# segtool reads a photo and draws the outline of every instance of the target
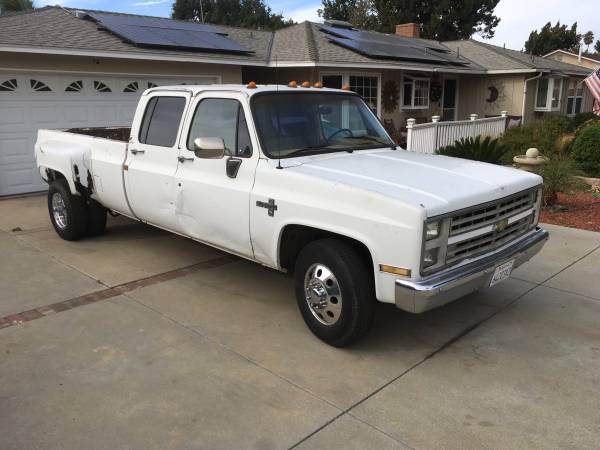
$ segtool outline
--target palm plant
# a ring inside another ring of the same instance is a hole
[[[0,14],[4,14],[10,12],[18,12],[31,10],[35,8],[33,0],[0,0]]]
[[[475,138],[465,138],[458,140],[452,145],[441,148],[437,151],[438,154],[496,164],[500,164],[508,149],[497,139],[493,139],[489,136],[484,137],[478,136]]]

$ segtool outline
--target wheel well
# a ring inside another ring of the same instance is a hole
[[[300,225],[288,225],[283,230],[279,246],[279,263],[289,274],[293,272],[296,260],[301,250],[311,242],[325,238],[330,238],[339,240],[344,242],[351,246],[366,263],[368,266],[369,272],[373,277],[373,261],[372,256],[368,248],[361,242],[355,239],[336,233],[312,227]]]
[[[66,177],[61,173],[55,170],[51,169],[45,169],[46,172],[48,183],[49,184],[54,181],[63,179],[66,180]]]

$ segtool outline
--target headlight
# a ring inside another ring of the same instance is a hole
[[[441,222],[439,221],[435,221],[437,222],[430,222],[426,223],[426,226],[425,239],[428,240],[434,239],[438,237],[440,233],[440,228]]]
[[[430,248],[432,249],[425,250],[423,254],[423,268],[426,268],[432,266],[436,264],[438,259],[438,252],[439,248]]]

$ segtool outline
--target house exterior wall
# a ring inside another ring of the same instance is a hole
[[[171,77],[180,75],[189,78],[195,75],[206,76],[219,76],[222,83],[241,83],[241,67],[237,65],[219,64],[189,63],[162,61],[140,60],[127,60],[112,58],[99,58],[75,56],[66,56],[0,52],[0,70],[34,70],[39,71],[82,72],[112,74],[126,74],[153,75]]]
[[[546,56],[546,58],[578,66],[588,68],[590,69],[590,71],[600,68],[600,61],[593,61],[589,59],[582,58],[580,62],[577,55],[561,52],[557,52],[553,54]]]
[[[468,119],[471,114],[477,114],[481,117],[490,116],[496,116],[500,115],[501,111],[507,111],[509,116],[521,116],[523,93],[523,88],[525,77],[521,74],[510,74],[508,75],[465,75],[460,78],[460,84],[462,88],[459,95],[458,118],[460,120]],[[498,90],[498,96],[496,100],[491,103],[491,92],[490,88],[494,88]]]

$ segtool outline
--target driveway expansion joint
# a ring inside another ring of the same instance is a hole
[[[181,268],[136,280],[112,287],[48,305],[46,305],[0,318],[0,329],[39,319],[46,316],[70,310],[82,306],[113,298],[122,295],[140,288],[164,282],[189,275],[204,270],[215,268],[235,262],[239,259],[232,255],[225,255],[220,257],[212,259]]]

